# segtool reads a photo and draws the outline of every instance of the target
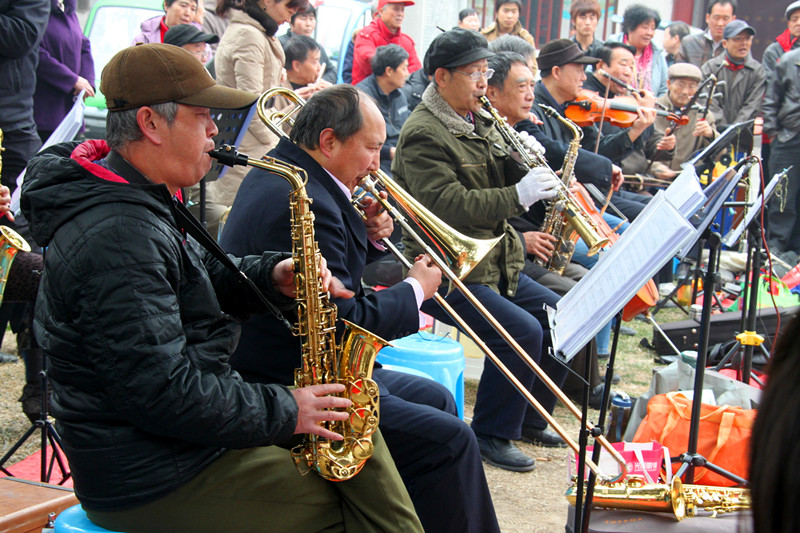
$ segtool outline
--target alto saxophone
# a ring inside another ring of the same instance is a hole
[[[341,340],[337,344],[336,333],[337,309],[324,290],[319,275],[321,256],[314,234],[314,215],[310,208],[311,201],[306,191],[307,174],[303,169],[266,156],[259,160],[236,154],[231,146],[224,146],[212,156],[231,164],[245,164],[265,170],[286,179],[291,186],[290,203],[292,254],[297,306],[297,322],[292,332],[301,338],[301,367],[295,370],[294,385],[299,388],[320,384],[340,383],[346,387],[340,396],[352,400],[348,420],[323,422],[324,427],[343,436],[343,441],[333,441],[311,434],[305,434],[303,443],[290,450],[295,463],[303,475],[313,470],[326,479],[333,481],[344,481],[356,475],[373,453],[372,435],[379,425],[379,388],[371,378],[373,367],[378,351],[389,343],[345,319]]]
[[[571,222],[572,219],[566,216],[565,211],[568,207],[564,198],[558,197],[550,202],[545,218],[540,231],[552,235],[557,239],[554,246],[555,250],[547,262],[538,257],[533,261],[538,264],[557,274],[561,275],[570,262],[575,250],[575,236],[576,230]],[[561,179],[565,186],[569,188],[583,135],[582,130],[572,121],[564,117],[548,106],[539,105],[551,116],[556,118],[570,130],[573,136],[565,156],[561,171]]]
[[[589,215],[571,194],[565,182],[559,179],[559,189],[556,198],[551,202],[548,213],[555,222],[557,213],[563,220],[562,224],[569,226],[571,235],[572,229],[579,234],[589,248],[588,255],[594,255],[604,246],[608,243],[608,239],[600,235],[599,230]],[[530,169],[538,167],[550,170],[545,158],[539,153],[530,153],[524,145],[518,134],[507,122],[491,104],[484,95],[479,100],[482,106],[493,118],[503,139],[510,146],[522,157],[523,165]],[[572,162],[567,169],[571,177],[578,146],[574,150]],[[557,273],[561,274],[571,258],[571,252],[566,261]],[[555,230],[546,232],[544,228],[539,231],[556,235]],[[569,159],[565,158],[565,168]],[[551,271],[557,271],[548,266]],[[573,148],[571,143],[570,150]]]
[[[311,201],[305,190],[305,171],[273,159],[269,170],[287,179],[293,188],[290,199],[292,249],[295,277],[298,322],[295,334],[301,338],[302,350],[302,367],[295,370],[295,386],[299,388],[317,384],[339,383],[346,386],[342,396],[350,399],[353,405],[348,409],[350,416],[347,420],[327,422],[325,427],[344,436],[343,441],[333,441],[311,434],[306,435],[303,443],[292,450],[292,456],[301,473],[311,468],[324,478],[335,481],[349,480],[360,471],[373,452],[371,436],[379,425],[379,392],[377,384],[370,378],[378,351],[389,343],[356,325],[344,320],[345,329],[338,347],[335,336],[336,330],[337,309],[323,289],[318,275],[321,256],[314,234],[314,215],[310,208]]]
[[[751,505],[749,489],[744,488],[697,485],[683,485],[678,477],[674,477],[670,484],[645,483],[640,476],[628,476],[624,481],[610,484],[604,483],[599,484],[594,488],[593,506],[603,508],[672,513],[678,521],[686,517],[694,517],[701,508],[715,515],[749,509]],[[574,506],[577,499],[577,490],[574,484],[568,488],[565,497]]]

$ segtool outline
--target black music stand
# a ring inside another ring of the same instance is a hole
[[[61,439],[52,422],[48,419],[49,403],[49,382],[46,371],[47,358],[43,357],[43,367],[40,376],[42,393],[41,406],[39,417],[24,434],[0,460],[0,472],[10,477],[16,477],[3,466],[16,452],[37,430],[41,430],[40,449],[41,453],[40,478],[41,483],[49,483],[56,463],[61,474],[61,480],[57,483],[62,486],[72,475],[62,457],[62,448]],[[48,444],[50,445],[51,454],[49,460],[47,456]]]
[[[256,111],[256,103],[248,108],[240,109],[210,109],[211,115],[219,131],[213,138],[216,151],[223,145],[239,146]],[[207,197],[206,184],[223,178],[230,167],[221,163],[216,159],[212,158],[212,167],[199,183],[199,214],[198,218],[203,227],[207,226],[205,216]]]
[[[748,384],[751,378],[763,385],[760,379],[752,372],[753,354],[755,347],[758,346],[762,355],[768,360],[770,356],[763,343],[764,338],[756,333],[756,323],[758,311],[758,297],[762,266],[767,257],[761,246],[762,231],[759,215],[769,202],[779,183],[788,173],[791,167],[775,175],[766,188],[762,187],[761,193],[750,208],[747,218],[739,222],[744,226],[747,236],[747,258],[745,272],[745,282],[741,300],[741,316],[739,333],[734,344],[715,367],[717,371],[726,366],[735,353],[742,353],[740,364],[735,365],[739,380]],[[742,229],[736,226],[722,242],[730,246],[738,239]]]

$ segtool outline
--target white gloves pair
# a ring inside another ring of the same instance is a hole
[[[546,200],[554,198],[557,194],[560,181],[558,177],[547,167],[536,167],[528,172],[516,185],[517,192],[520,200],[520,204],[527,208],[539,200]]]

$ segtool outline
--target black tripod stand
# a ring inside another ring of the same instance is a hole
[[[705,292],[702,309],[698,351],[693,389],[693,396],[689,438],[687,451],[678,457],[678,461],[682,463],[674,476],[679,477],[686,473],[685,483],[690,484],[694,482],[694,467],[703,467],[732,480],[739,484],[748,484],[746,480],[710,462],[697,451],[701,410],[701,401],[709,340],[710,321],[712,306],[712,299],[708,296],[713,293],[719,277],[718,268],[718,258],[721,242],[720,235],[709,228],[704,231],[704,238],[709,246],[709,260],[704,282]]]
[[[62,454],[61,447],[61,440],[52,422],[48,420],[49,402],[49,389],[46,371],[46,358],[44,358],[42,371],[40,373],[42,395],[41,402],[41,409],[38,418],[25,433],[0,460],[0,471],[10,477],[15,476],[5,468],[5,464],[16,452],[37,430],[41,430],[40,441],[41,450],[40,481],[44,483],[49,483],[55,466],[57,465],[61,475],[61,480],[57,483],[62,486],[71,476]],[[49,444],[50,456],[48,461],[48,444]]]
[[[758,298],[762,264],[766,257],[764,252],[761,248],[761,236],[760,225],[756,216],[747,228],[747,240],[748,244],[745,280],[750,280],[749,284],[745,282],[744,290],[741,301],[741,318],[739,331],[734,344],[726,353],[720,362],[715,367],[716,371],[726,366],[736,353],[741,353],[740,365],[736,365],[738,380],[748,384],[751,378],[761,383],[759,378],[752,372],[753,356],[757,346],[765,358],[769,359],[769,353],[763,345],[764,338],[756,332],[756,325],[758,310]]]

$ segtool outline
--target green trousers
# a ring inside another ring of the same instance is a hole
[[[193,479],[175,491],[154,502],[130,510],[110,512],[87,511],[88,517],[97,524],[108,529],[127,533],[192,532],[293,532],[423,532],[410,499],[380,432],[373,434],[375,453],[358,475],[346,482],[333,482],[325,480],[314,473],[300,476],[288,451],[276,446],[229,451]]]

